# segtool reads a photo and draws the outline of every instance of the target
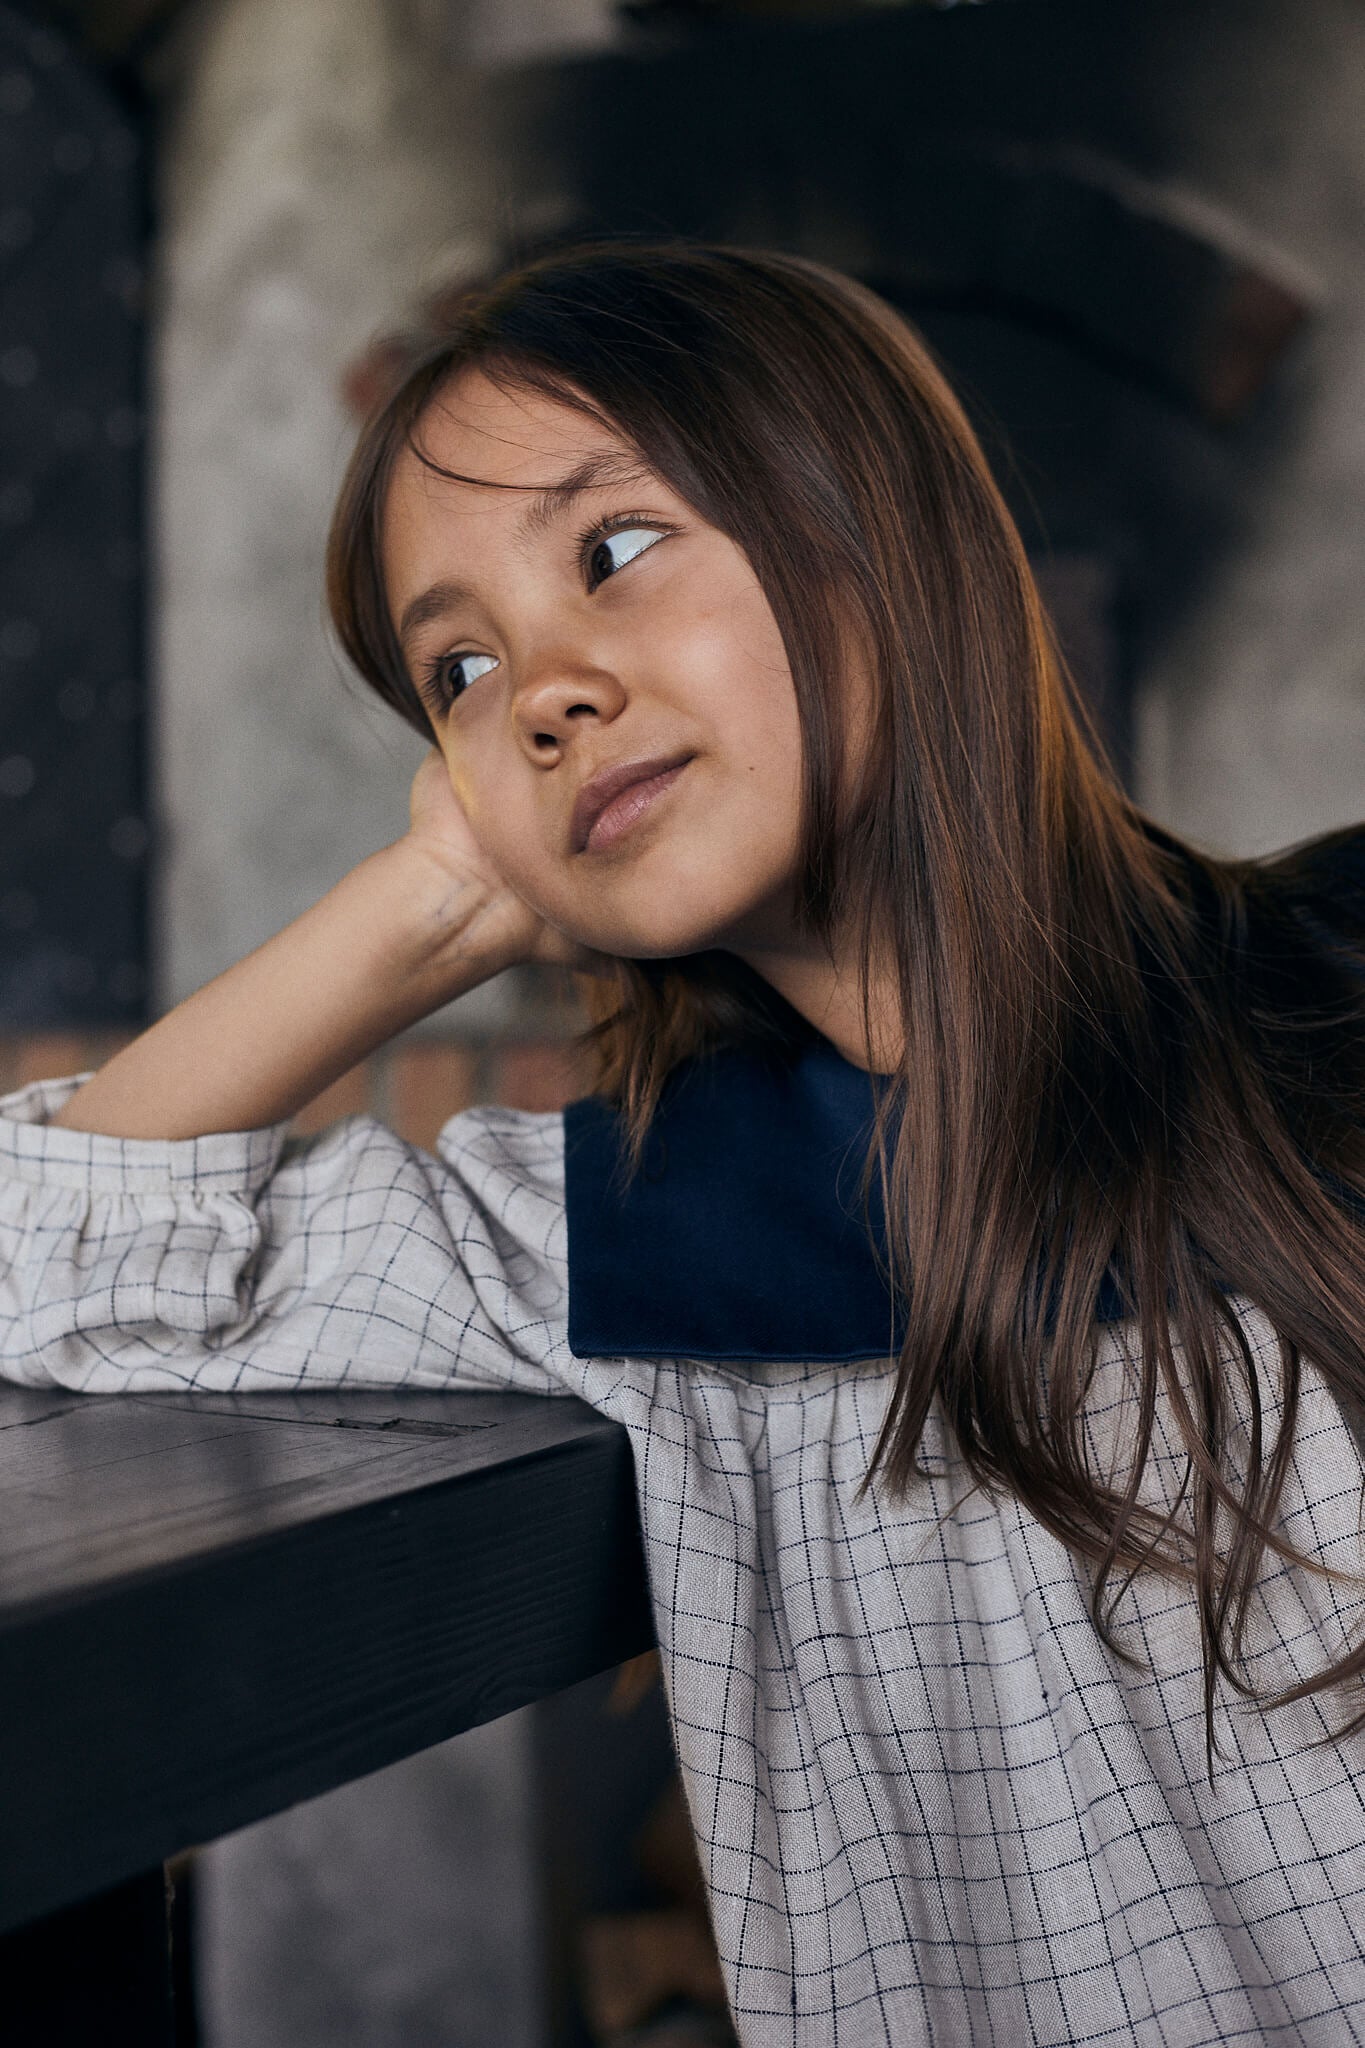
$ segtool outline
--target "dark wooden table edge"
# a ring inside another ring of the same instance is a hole
[[[159,1566],[102,1588],[96,1601],[65,1596],[20,1615],[5,1637],[7,1675],[0,1689],[0,1802],[7,1840],[0,1873],[0,1930],[13,1929],[144,1877],[180,1851],[244,1826],[583,1679],[647,1647],[653,1642],[628,1437],[620,1426],[601,1420],[574,1441],[519,1453],[491,1471],[434,1479],[390,1499],[355,1504],[291,1530],[244,1538],[209,1559]],[[258,1626],[266,1579],[271,1607],[289,1612],[294,1631],[285,1640]],[[65,1762],[64,1797],[55,1803],[41,1791],[55,1758]],[[100,1712],[77,1683],[83,1662],[99,1678]],[[178,1683],[162,1688],[155,1676],[170,1658]],[[199,1625],[214,1612],[225,1622],[220,1632]]]

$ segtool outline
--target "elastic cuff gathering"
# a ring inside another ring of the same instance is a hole
[[[0,1171],[10,1178],[41,1185],[85,1189],[91,1192],[129,1193],[191,1188],[201,1193],[254,1194],[269,1179],[278,1162],[290,1126],[285,1122],[245,1132],[216,1133],[182,1140],[122,1138],[52,1126],[50,1121],[91,1075],[81,1074],[57,1080],[42,1080],[0,1098]]]

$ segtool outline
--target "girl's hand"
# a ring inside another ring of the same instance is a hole
[[[287,1119],[381,1044],[513,964],[537,959],[591,970],[604,962],[554,931],[511,890],[483,853],[453,792],[442,759],[433,752],[413,780],[410,831],[357,866],[304,915],[192,996],[123,1049],[70,1098],[55,1120],[65,1127],[129,1138],[175,1139],[256,1128]]]
[[[606,957],[576,943],[548,924],[513,891],[480,846],[452,786],[443,756],[433,747],[421,763],[411,784],[409,841],[436,859],[454,881],[466,930],[476,927],[481,945],[503,958],[508,966],[531,960],[592,972],[606,965]],[[464,908],[471,888],[481,900],[472,915]]]

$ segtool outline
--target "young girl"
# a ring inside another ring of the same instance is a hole
[[[1350,1422],[1365,1399],[1364,856],[1348,833],[1267,863],[1213,861],[1151,825],[1113,784],[1067,694],[1018,539],[958,406],[912,331],[867,291],[809,263],[725,249],[623,245],[554,256],[467,298],[361,436],[330,542],[332,614],[360,674],[435,746],[414,783],[411,827],[276,939],[169,1015],[98,1074],[9,1097],[0,1221],[0,1346],[11,1378],[88,1389],[498,1385],[582,1396],[631,1432],[669,1705],[732,2002],[745,2045],[1365,2040],[1361,1465]],[[290,1114],[390,1035],[515,961],[592,968],[602,1086],[563,1118],[484,1108],[452,1119],[433,1159],[362,1117],[306,1142],[285,1139]]]

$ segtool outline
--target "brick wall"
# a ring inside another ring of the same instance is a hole
[[[443,1121],[463,1108],[490,1102],[532,1111],[554,1111],[590,1087],[590,1068],[583,1054],[570,1042],[546,1039],[494,1043],[483,1046],[419,1040],[392,1043],[336,1081],[295,1120],[297,1129],[313,1132],[347,1114],[371,1112],[413,1143],[430,1148]],[[0,1038],[0,1090],[8,1091],[36,1080],[67,1075],[99,1066],[125,1041],[127,1034],[73,1031]]]

